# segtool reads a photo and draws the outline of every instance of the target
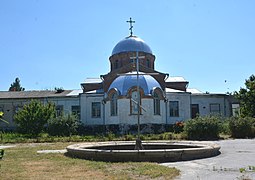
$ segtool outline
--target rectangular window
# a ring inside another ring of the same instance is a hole
[[[179,117],[179,102],[177,101],[169,101],[170,111],[170,117]]]
[[[232,104],[232,116],[237,117],[240,115],[240,105],[238,104]]]
[[[101,116],[101,103],[99,102],[92,102],[92,118],[100,118]]]
[[[77,116],[80,120],[80,106],[74,106],[70,107],[72,108],[72,113],[73,115],[77,115]]]
[[[63,113],[63,108],[64,110],[63,105],[57,105],[56,108],[56,116],[61,116]]]
[[[220,114],[220,104],[216,103],[212,103],[211,105],[210,103],[210,113],[215,114]]]

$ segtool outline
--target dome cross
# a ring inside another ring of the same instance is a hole
[[[135,20],[134,22],[130,16],[130,20],[129,21],[125,21],[130,24],[130,29],[129,27],[130,32],[130,36],[134,35],[133,34],[133,27],[132,23],[135,23]]]

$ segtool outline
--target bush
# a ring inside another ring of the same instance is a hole
[[[174,133],[169,132],[168,133],[164,133],[163,132],[162,137],[163,135],[162,140],[170,140],[174,139],[173,134]]]
[[[109,131],[106,135],[107,140],[109,141],[113,141],[115,138],[115,134],[110,131],[110,133]]]
[[[55,114],[55,105],[51,103],[49,103],[45,105],[41,103],[42,102],[36,100],[32,100],[29,104],[25,105],[22,109],[17,112],[14,117],[14,121],[17,125],[18,131],[25,134],[29,134],[33,136],[37,136],[42,132],[44,127],[49,119],[53,118]]]
[[[224,134],[225,135],[230,135],[231,134],[229,126],[229,118],[226,119],[226,118],[222,120],[220,124],[220,133]]]
[[[184,123],[180,121],[181,122],[176,122],[173,126],[173,132],[175,133],[179,133],[183,132],[184,127]]]
[[[66,115],[62,115],[55,118],[49,120],[48,123],[48,131],[49,135],[56,136],[70,136],[77,133],[77,128],[78,130],[79,123],[78,119],[76,115],[68,114]]]
[[[203,117],[199,116],[194,119],[188,120],[189,121],[185,122],[184,131],[187,136],[188,139],[195,140],[206,140],[219,139],[220,125],[219,117],[211,116],[207,116]]]
[[[229,122],[229,126],[232,138],[250,138],[255,137],[255,118],[245,117],[246,118],[238,117],[232,117]]]
[[[124,135],[124,140],[127,141],[131,141],[135,139],[134,135],[129,134],[125,134],[127,135]]]

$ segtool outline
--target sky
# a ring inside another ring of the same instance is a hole
[[[21,86],[28,90],[52,90],[56,87],[61,87],[65,89],[81,89],[80,84],[87,78],[95,77],[99,78],[102,74],[107,74],[110,70],[109,58],[114,47],[118,42],[129,35],[129,24],[125,22],[131,17],[135,22],[133,30],[134,34],[144,40],[150,47],[156,57],[155,64],[155,69],[160,72],[167,73],[171,76],[181,76],[189,81],[189,88],[196,88],[204,92],[217,93],[222,93],[238,91],[244,84],[245,80],[255,73],[255,0],[249,0],[135,0],[122,1],[114,0],[0,0],[0,61],[1,65],[0,78],[0,91],[7,91],[17,76],[21,80]]]

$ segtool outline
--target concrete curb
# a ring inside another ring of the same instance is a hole
[[[131,149],[136,145],[134,141],[131,142],[123,141],[113,142],[108,142],[88,143],[84,143],[71,145],[67,147],[67,155],[69,156],[99,161],[119,162],[128,161],[135,161],[139,162],[143,161],[156,162],[171,162],[191,160],[205,158],[215,156],[220,154],[220,146],[214,143],[207,142],[189,141],[144,141],[143,144],[146,150],[135,150]]]
[[[56,153],[62,153],[62,154],[67,152],[67,150],[65,149],[61,150],[41,150],[36,152],[39,154],[43,154]]]

